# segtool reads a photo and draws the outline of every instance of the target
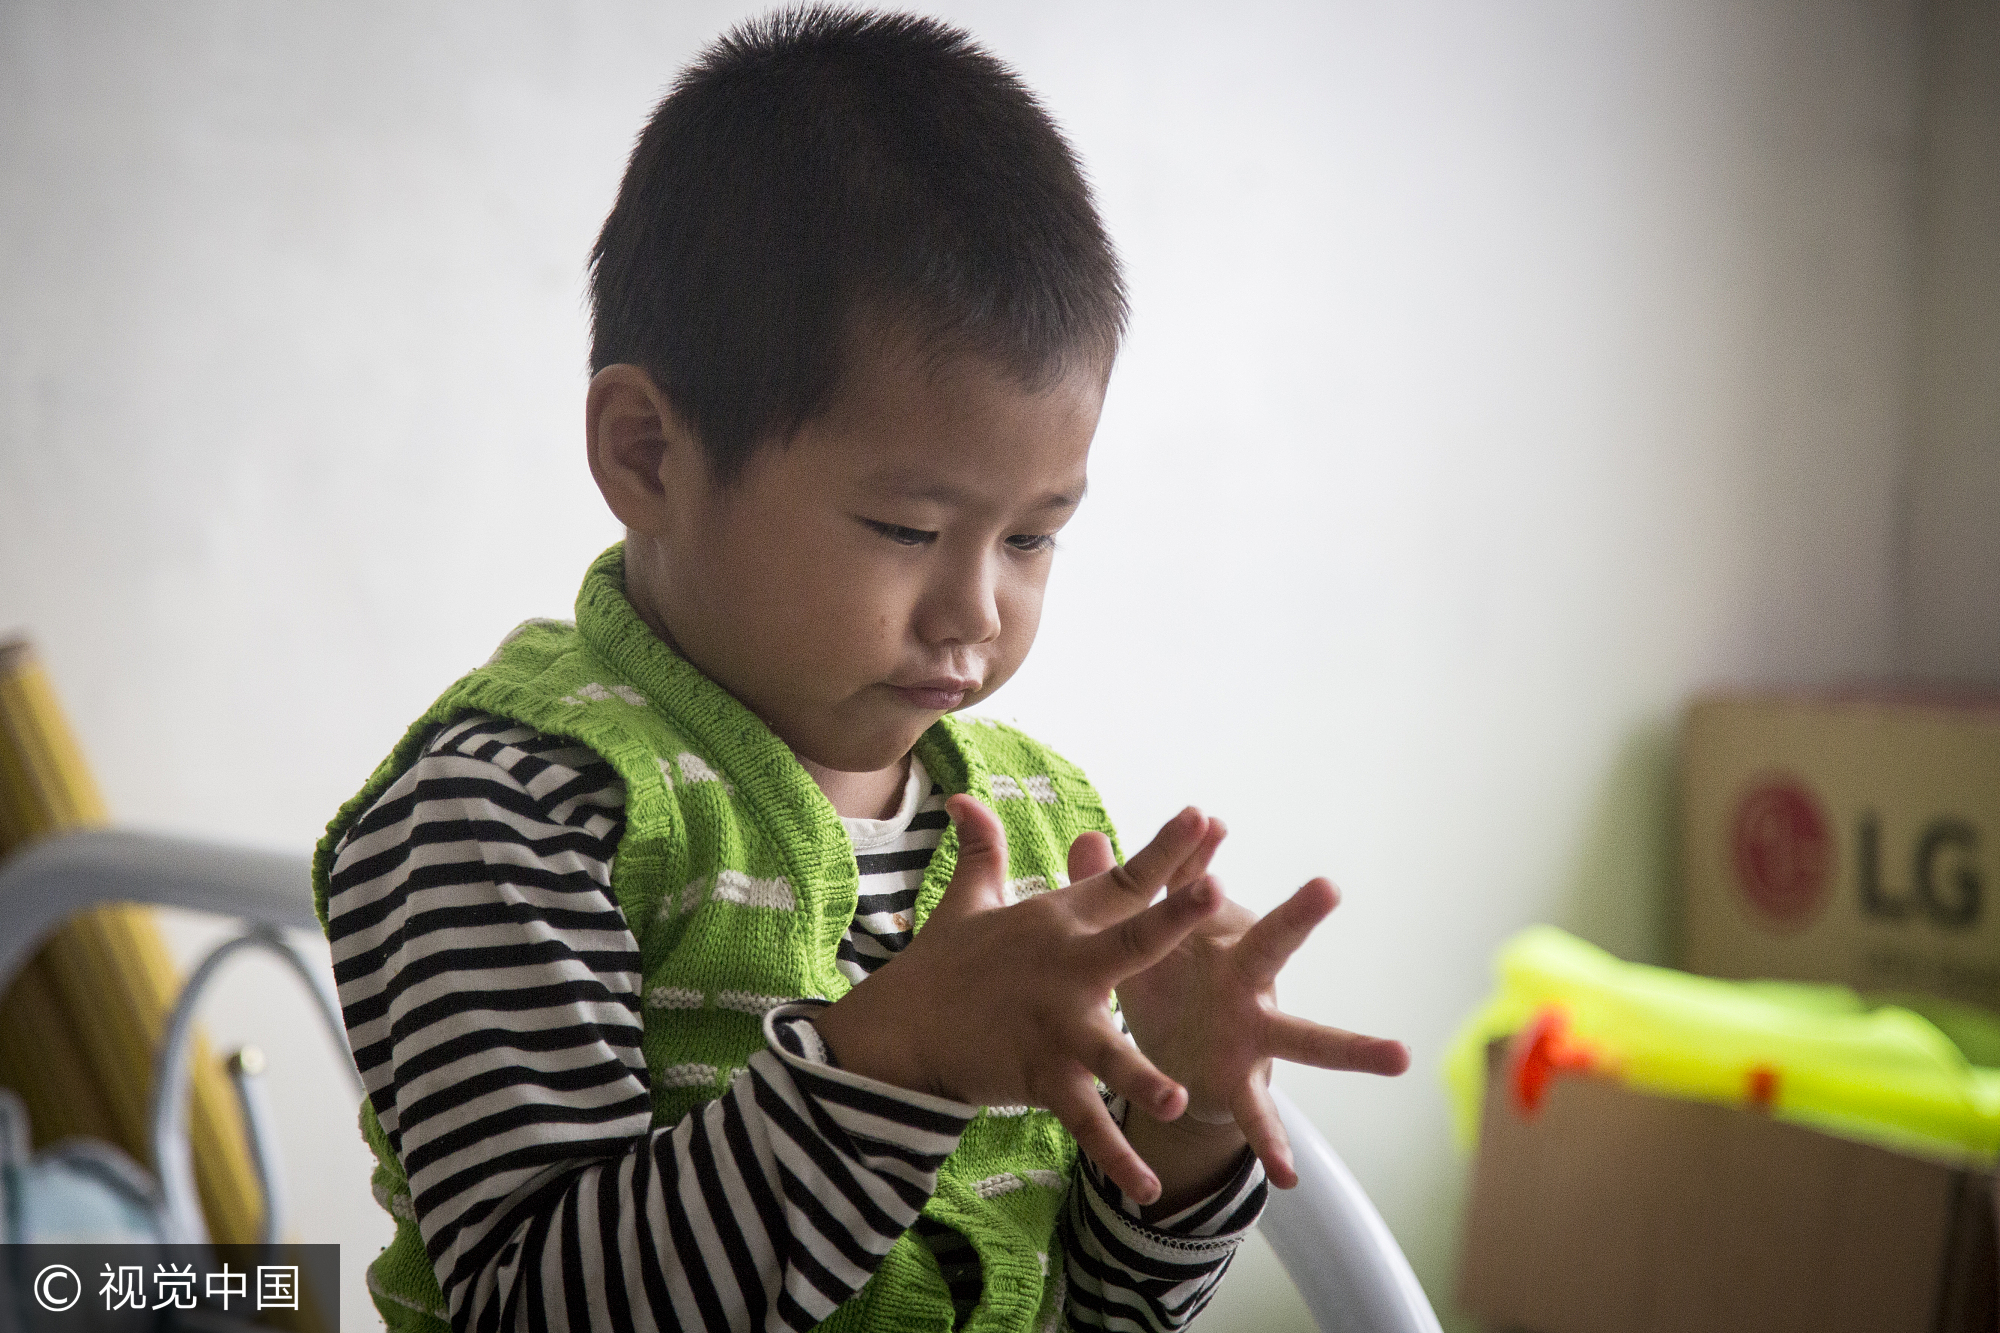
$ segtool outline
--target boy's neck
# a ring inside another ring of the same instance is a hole
[[[851,819],[884,819],[894,815],[900,807],[904,787],[908,779],[910,758],[907,754],[889,767],[871,772],[850,772],[826,768],[801,755],[797,757],[801,765],[820,788],[839,816]]]

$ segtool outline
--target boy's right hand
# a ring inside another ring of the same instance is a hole
[[[1026,1104],[1050,1109],[1119,1188],[1144,1204],[1159,1195],[1159,1180],[1118,1129],[1095,1088],[1094,1077],[1158,1120],[1172,1120],[1185,1107],[1186,1090],[1157,1069],[1118,1028],[1109,1009],[1116,984],[1162,959],[1224,901],[1212,881],[1202,880],[1147,906],[1161,888],[1187,880],[1182,868],[1205,856],[1210,821],[1191,808],[1170,820],[1141,852],[1101,874],[1010,906],[1005,889],[1008,865],[1005,835],[998,818],[975,798],[959,795],[947,802],[960,842],[954,876],[926,923],[903,950],[815,1020],[821,1035],[843,1068],[893,1085],[981,1105]]]

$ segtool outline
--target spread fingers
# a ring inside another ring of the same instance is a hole
[[[1188,807],[1168,821],[1148,844],[1122,866],[1113,866],[1104,872],[1101,882],[1113,885],[1129,900],[1140,904],[1149,903],[1156,892],[1172,883],[1179,883],[1181,868],[1202,844],[1210,821],[1193,807]]]
[[[1245,1084],[1232,1103],[1232,1110],[1238,1126],[1255,1155],[1263,1164],[1272,1184],[1281,1189],[1290,1189],[1298,1181],[1288,1138],[1263,1076],[1254,1074]]]
[[[1214,880],[1207,878],[1172,894],[1135,916],[1127,916],[1096,932],[1082,943],[1077,963],[1084,974],[1112,985],[1153,965],[1166,955],[1197,926],[1213,914],[1225,900]]]
[[[1283,903],[1255,923],[1235,946],[1235,953],[1245,978],[1256,988],[1269,987],[1295,951],[1338,904],[1340,895],[1330,882],[1322,878],[1310,881]]]
[[[1200,840],[1174,873],[1170,881],[1170,888],[1179,889],[1196,882],[1206,875],[1214,854],[1229,830],[1221,819],[1210,817]]]
[[[1186,1106],[1187,1096],[1184,1088],[1157,1068],[1139,1049],[1133,1041],[1117,1030],[1107,1016],[1098,1034],[1098,1041],[1087,1062],[1091,1070],[1106,1086],[1153,1119],[1167,1121],[1176,1118]]]
[[[1266,1050],[1271,1057],[1321,1068],[1397,1076],[1408,1068],[1410,1061],[1407,1047],[1399,1041],[1364,1035],[1318,1024],[1292,1015],[1275,1013],[1268,1022]]]
[[[1088,1076],[1078,1069],[1045,1092],[1042,1099],[1096,1164],[1125,1193],[1144,1205],[1157,1200],[1161,1188],[1158,1178],[1130,1144],[1109,1113]]]

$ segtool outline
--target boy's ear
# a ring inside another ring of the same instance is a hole
[[[706,463],[698,443],[644,369],[632,364],[614,364],[596,372],[589,385],[586,406],[586,441],[591,472],[611,510],[627,529],[653,536],[667,536],[680,504],[697,491],[705,477]]]

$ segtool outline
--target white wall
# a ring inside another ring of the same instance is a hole
[[[1146,5],[970,0],[947,6],[1040,89],[1088,162],[1133,282],[1136,316],[1094,453],[1092,497],[1065,546],[1038,655],[996,702],[1091,770],[1132,837],[1192,799],[1230,819],[1224,877],[1260,909],[1315,872],[1334,875],[1349,901],[1286,978],[1291,1008],[1412,1042],[1418,1068],[1398,1082],[1284,1073],[1376,1198],[1441,1306],[1447,1304],[1463,1164],[1449,1144],[1437,1060],[1502,938],[1527,921],[1557,920],[1633,957],[1663,956],[1672,719],[1690,690],[1721,681],[1828,681],[1895,665],[1920,28],[1914,0],[1666,0],[1650,6],[1531,0]],[[616,535],[581,464],[582,264],[636,128],[673,69],[746,5],[71,4],[18,0],[0,9],[0,616],[36,636],[121,818],[144,825],[301,849],[432,695],[524,615],[563,613],[586,561]],[[272,979],[247,973],[214,1020],[276,1045],[308,1238],[346,1241],[354,1270],[381,1240],[344,1097]],[[1226,1290],[1211,1327],[1305,1327],[1258,1250]]]

